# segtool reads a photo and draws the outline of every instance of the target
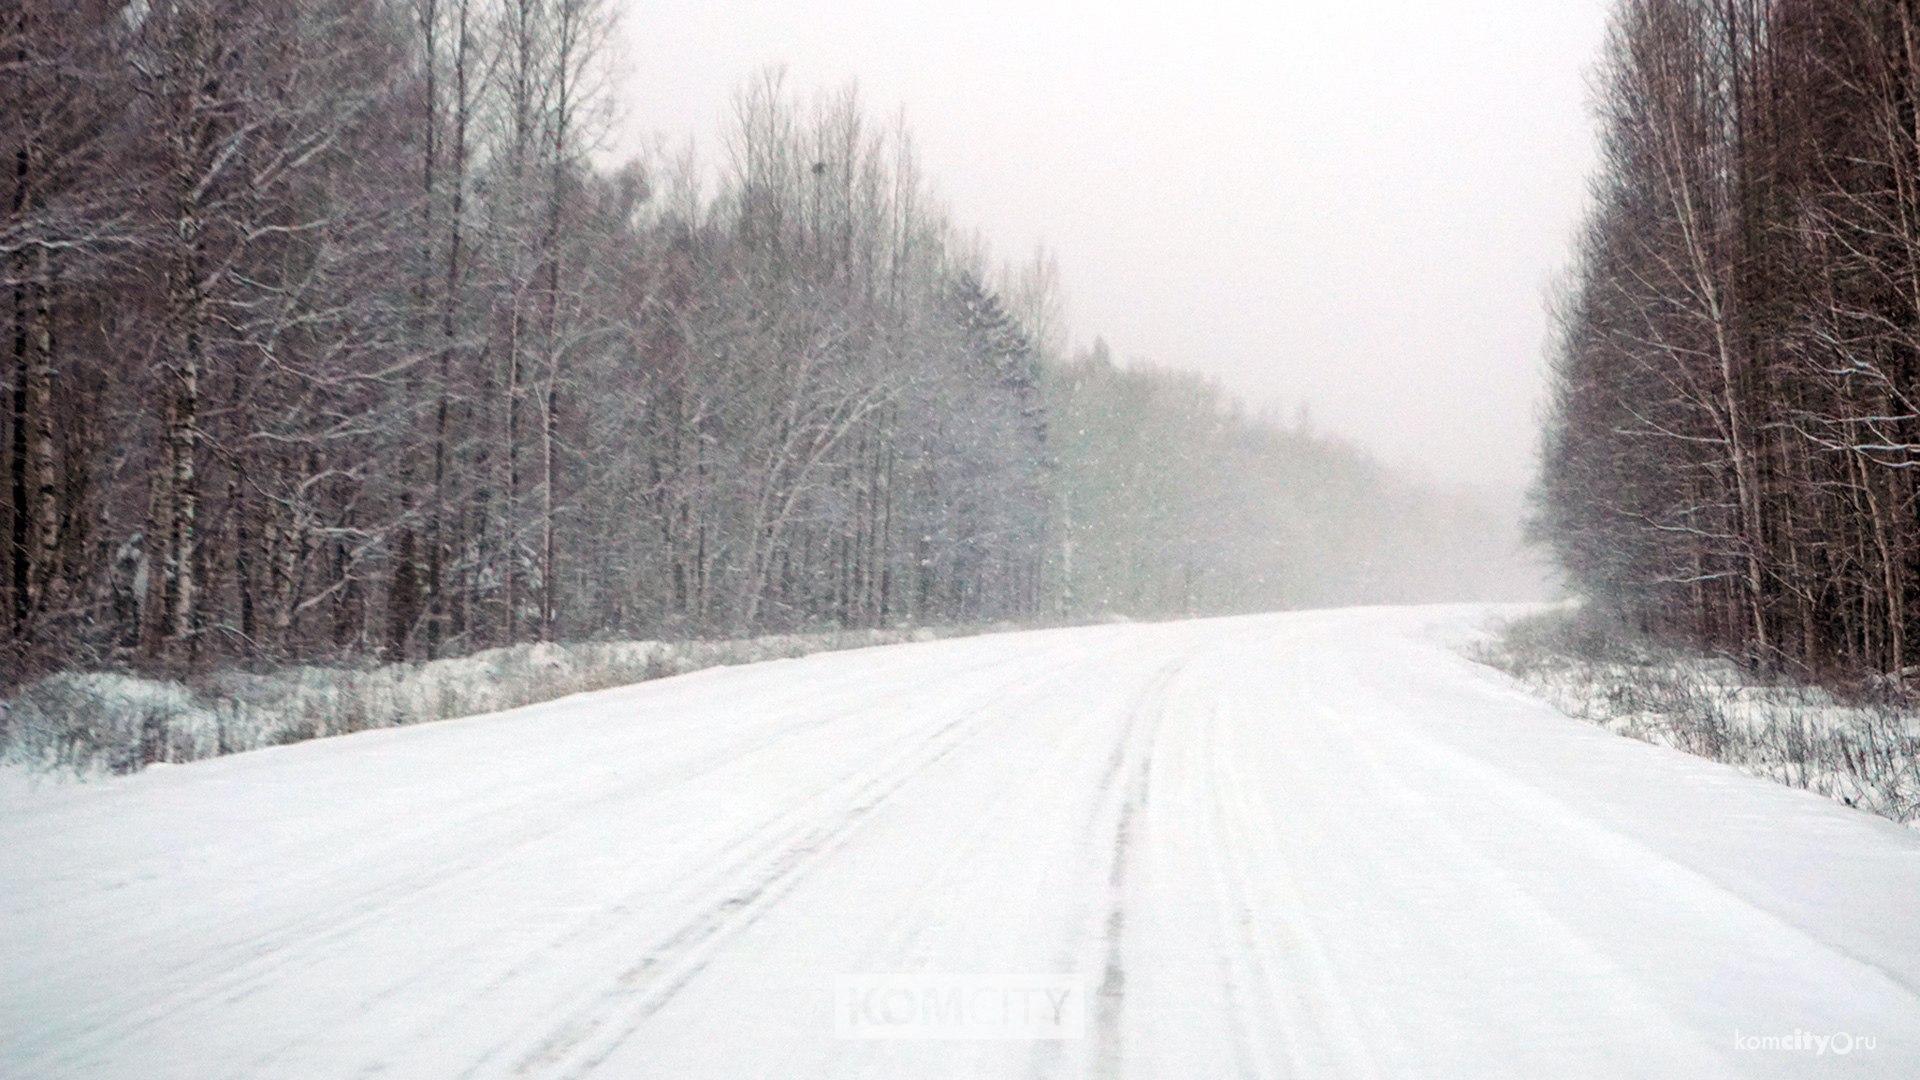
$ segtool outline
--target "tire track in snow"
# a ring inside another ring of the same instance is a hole
[[[1166,664],[1128,710],[1102,787],[1116,792],[1120,803],[1110,844],[1111,853],[1107,881],[1108,901],[1102,932],[1100,982],[1092,998],[1092,1075],[1103,1078],[1121,1077],[1124,1062],[1123,1021],[1126,999],[1126,970],[1123,946],[1126,924],[1128,876],[1138,829],[1150,802],[1153,752],[1172,686],[1186,662],[1184,658]]]
[[[1213,913],[1223,941],[1234,942],[1238,948],[1221,948],[1218,958],[1223,1002],[1226,1007],[1236,1076],[1242,1080],[1262,1080],[1279,1075],[1267,1047],[1253,1038],[1254,1030],[1271,1030],[1280,1012],[1270,969],[1259,963],[1253,923],[1254,902],[1239,861],[1253,856],[1229,843],[1216,762],[1222,752],[1219,702],[1210,702],[1204,725],[1196,734],[1205,790],[1200,796],[1204,835],[1199,845],[1205,863],[1213,902]]]
[[[1384,1076],[1350,1000],[1351,989],[1341,978],[1315,926],[1313,908],[1290,879],[1290,864],[1269,804],[1247,774],[1241,754],[1224,739],[1213,744],[1213,812],[1223,844],[1221,861],[1237,910],[1236,925],[1244,951],[1272,1013],[1263,1029],[1276,1032],[1285,1075],[1311,1080],[1327,1075],[1376,1080]],[[1271,730],[1252,711],[1259,704],[1282,704],[1243,695],[1226,702],[1232,737],[1245,738]],[[1262,662],[1256,652],[1241,661],[1251,666]],[[1256,883],[1252,870],[1266,871],[1262,880]]]

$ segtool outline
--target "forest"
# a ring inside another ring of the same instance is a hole
[[[1559,299],[1554,388],[1535,526],[1584,593],[1647,630],[1725,653],[1755,667],[1831,681],[1901,685],[1914,677],[1920,590],[1920,184],[1920,9],[1900,0],[1631,0],[1619,6],[1596,87],[1603,128],[1603,165],[1577,265]]]
[[[903,124],[876,124],[854,90],[802,94],[771,70],[743,83],[713,169],[688,149],[610,161],[610,6],[601,0],[26,0],[0,19],[4,409],[0,409],[0,684],[68,667],[183,674],[225,665],[421,660],[527,641],[710,637],[800,630],[1221,613],[1318,604],[1499,595],[1518,556],[1492,501],[1397,475],[1339,440],[1247,410],[1208,381],[1070,345],[1058,269],[1045,252],[1008,266],[941,207]],[[1853,568],[1823,613],[1872,613],[1913,559],[1898,535],[1787,553],[1783,487],[1758,507],[1775,545],[1749,553],[1764,576],[1826,558]],[[1796,463],[1839,470],[1805,490],[1831,515],[1850,499],[1884,499],[1882,525],[1903,512],[1902,451],[1865,446],[1835,457],[1806,441]],[[1864,423],[1902,431],[1893,369],[1883,378],[1820,376],[1854,411],[1807,431],[1859,444]],[[1709,577],[1734,549],[1699,544],[1701,610],[1730,611],[1747,579]],[[1742,412],[1742,437],[1787,452],[1788,434]],[[1758,368],[1742,354],[1740,408],[1757,409]],[[1741,472],[1701,462],[1699,484],[1764,468],[1754,445]],[[1780,602],[1758,624],[1776,632],[1793,613]],[[1862,298],[1881,284],[1848,278]]]

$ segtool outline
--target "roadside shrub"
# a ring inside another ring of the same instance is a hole
[[[1513,621],[1500,635],[1475,647],[1474,658],[1509,673],[1561,710],[1624,735],[1733,765],[1745,772],[1826,795],[1899,822],[1920,825],[1920,713],[1884,689],[1843,698],[1828,689],[1777,678],[1763,681],[1727,659],[1692,653],[1659,643],[1583,606],[1550,610]]]
[[[0,761],[34,769],[90,774],[134,772],[156,762],[179,763],[352,732],[503,711],[586,691],[601,690],[706,668],[852,648],[926,640],[980,630],[922,628],[791,634],[749,639],[675,643],[648,641],[531,644],[488,650],[465,657],[363,668],[302,666],[264,674],[219,670],[185,683],[98,672],[62,672],[26,685],[0,706]]]

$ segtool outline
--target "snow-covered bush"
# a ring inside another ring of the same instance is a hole
[[[1478,646],[1476,658],[1514,675],[1566,714],[1598,723],[1618,733],[1730,764],[1748,773],[1817,792],[1897,821],[1920,825],[1920,711],[1882,690],[1847,699],[1827,689],[1782,679],[1762,680],[1727,659],[1684,652],[1650,640],[1586,607],[1548,611],[1509,623],[1503,634]]]
[[[60,673],[29,685],[6,703],[3,737],[6,760],[36,766],[64,766],[118,772],[133,771],[153,761],[187,759],[217,754],[219,722],[203,700],[183,685],[109,673]]]
[[[568,644],[542,643],[492,649],[463,657],[362,668],[304,666],[263,673],[218,670],[184,684],[111,673],[61,673],[30,683],[0,705],[0,762],[85,773],[127,773],[157,762],[184,762],[337,734],[501,711],[569,695],[712,667],[800,656],[818,652],[931,639],[958,631],[912,630],[861,630],[694,642],[627,641]]]

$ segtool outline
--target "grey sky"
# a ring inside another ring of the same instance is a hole
[[[1517,487],[1531,471],[1546,287],[1567,256],[1593,151],[1584,80],[1603,34],[1602,0],[1294,0],[1073,4],[1028,0],[925,4],[883,0],[624,0],[618,93],[623,131],[688,136],[714,150],[732,89],[757,68],[784,62],[799,90],[858,80],[871,111],[884,117],[904,107],[929,176],[962,225],[980,228],[999,257],[1021,258],[1042,240],[1058,253],[1077,341],[1103,334],[1120,354],[1209,372],[1257,408],[1310,404],[1317,426],[1345,434],[1385,459],[1446,477]]]

